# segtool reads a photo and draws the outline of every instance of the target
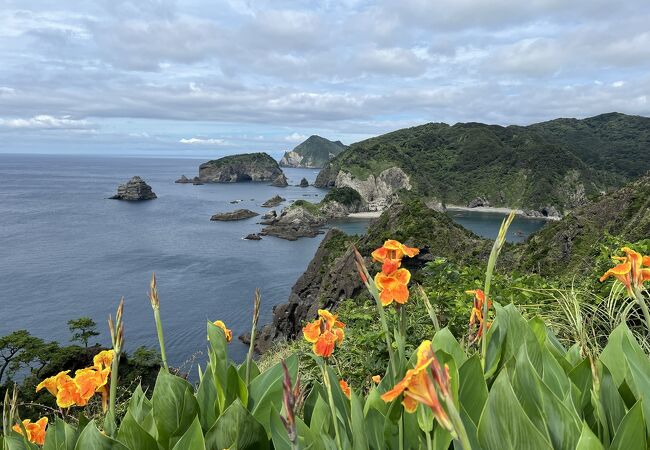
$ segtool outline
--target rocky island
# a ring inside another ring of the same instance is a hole
[[[150,186],[139,176],[134,176],[127,182],[119,185],[117,189],[117,194],[109,198],[113,199],[129,201],[139,201],[155,199],[158,197],[156,195],[152,190]]]
[[[198,178],[204,183],[227,183],[251,181],[255,181],[259,182],[266,181],[275,183],[279,182],[278,178],[284,176],[282,170],[276,161],[272,157],[265,153],[253,153],[249,154],[244,154],[232,155],[209,161],[200,165]]]
[[[227,212],[217,213],[212,216],[210,220],[213,221],[233,221],[246,219],[258,216],[259,214],[253,211],[246,209],[238,209],[238,210]]]
[[[293,150],[286,152],[280,161],[281,167],[308,168],[321,168],[331,159],[347,148],[346,146],[339,141],[331,141],[316,135],[312,135],[308,139],[296,146]]]

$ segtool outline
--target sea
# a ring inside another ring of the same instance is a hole
[[[206,159],[0,154],[0,336],[22,328],[41,338],[66,344],[70,337],[68,320],[86,316],[95,320],[101,334],[90,343],[110,344],[106,318],[114,313],[120,299],[124,297],[125,345],[127,352],[141,346],[158,347],[153,316],[147,294],[152,273],[156,273],[169,364],[188,371],[205,357],[207,321],[223,320],[235,335],[229,349],[232,359],[242,362],[248,348],[235,337],[250,330],[254,291],[259,287],[262,297],[260,324],[271,321],[273,305],[287,301],[292,286],[308,265],[323,237],[305,238],[293,242],[265,236],[261,241],[244,241],[243,236],[260,231],[259,217],[236,222],[213,222],[209,220],[214,213],[245,208],[264,214],[263,202],[277,194],[287,199],[283,206],[300,199],[319,202],[327,191],[310,186],[306,188],[296,186],[303,177],[313,183],[318,172],[312,169],[284,169],[291,186],[281,189],[262,183],[211,184],[199,185],[173,183],[183,174],[191,178],[198,173],[198,165]],[[136,175],[141,176],[159,197],[155,200],[140,202],[110,200],[118,185]],[[482,236],[494,238],[503,215],[464,213],[454,219]],[[362,234],[368,226],[369,220],[347,219],[331,224],[350,234]],[[519,218],[512,229],[522,231],[510,236],[511,240],[521,240],[544,224]]]

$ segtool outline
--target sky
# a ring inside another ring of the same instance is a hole
[[[233,153],[266,151],[277,157],[313,133],[348,144],[393,130],[430,122],[482,122],[498,124],[527,124],[559,117],[586,117],[612,111],[650,116],[650,0],[404,0],[394,1],[176,0],[0,0],[0,152],[216,157]]]

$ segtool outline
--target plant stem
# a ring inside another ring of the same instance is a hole
[[[635,298],[641,309],[643,313],[646,327],[646,334],[650,334],[650,312],[644,297],[639,288],[635,287],[634,292]]]
[[[427,450],[431,450],[433,449],[432,444],[431,433],[429,432],[425,432],[427,446]]]
[[[465,427],[459,414],[453,402],[453,398],[449,397],[446,402],[447,407],[448,411],[449,417],[453,425],[454,430],[457,435],[456,438],[460,443],[463,450],[471,450],[471,445]]]
[[[382,325],[390,361],[393,375],[396,378],[398,375],[397,363],[394,357],[391,338],[386,317],[385,312],[378,295],[375,295],[375,292],[372,292],[374,298],[375,298],[377,307],[380,317],[380,321]]]
[[[339,433],[338,422],[338,418],[334,402],[332,390],[331,381],[329,376],[329,372],[327,369],[327,364],[325,360],[321,365],[321,369],[323,374],[323,378],[327,391],[329,404],[332,416],[332,420],[334,428],[336,438],[336,442],[339,449],[343,449],[341,438]]]
[[[169,372],[168,366],[165,349],[162,324],[160,316],[159,308],[153,308],[157,331],[158,339],[161,352],[161,357],[164,369]]]
[[[257,324],[258,322],[260,306],[261,302],[261,298],[259,289],[256,289],[255,293],[254,302],[252,325],[249,347],[246,362],[246,367],[245,378],[246,386],[248,386],[250,382],[250,375],[255,343]]]
[[[115,424],[115,408],[117,391],[120,350],[118,347],[117,349],[113,349],[115,353],[113,358],[111,370],[110,388],[109,395],[109,416],[111,421]]]

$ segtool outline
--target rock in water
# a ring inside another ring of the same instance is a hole
[[[286,187],[288,186],[288,182],[286,177],[284,174],[280,174],[271,184],[272,186],[277,187]]]
[[[275,207],[282,203],[282,202],[286,201],[286,199],[277,195],[275,195],[275,196],[268,200],[264,202],[261,206],[266,207]]]
[[[199,170],[199,180],[205,183],[226,183],[250,181],[273,181],[283,174],[282,170],[274,159],[266,153],[253,153],[249,154],[230,155],[216,160],[209,161],[200,165]]]
[[[210,220],[213,221],[231,221],[247,219],[253,217],[258,216],[259,214],[250,210],[246,209],[239,209],[234,211],[228,212],[218,213],[212,216]]]
[[[300,182],[299,186],[302,187],[308,187],[309,185],[309,183],[307,179],[303,177]]]
[[[193,182],[184,175],[183,174],[180,178],[175,181],[175,183],[184,184],[188,184]]]
[[[114,199],[132,201],[149,200],[158,198],[156,195],[148,184],[138,176],[135,176],[126,183],[118,185],[117,194],[109,198]]]
[[[319,213],[318,210],[313,210],[313,207],[306,206],[302,203],[297,202],[284,210],[277,218],[264,221],[264,224],[268,224],[259,234],[264,236],[269,235],[275,236],[287,240],[296,240],[301,237],[313,237],[322,233],[321,228],[326,222],[326,218]]]
[[[246,240],[254,240],[258,241],[262,239],[258,234],[254,233],[250,234],[243,238]]]
[[[483,207],[487,207],[491,206],[489,200],[485,197],[481,196],[475,198],[469,202],[467,206],[470,208]]]

